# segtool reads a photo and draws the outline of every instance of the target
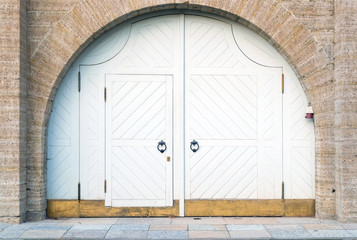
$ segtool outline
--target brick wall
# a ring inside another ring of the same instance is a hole
[[[27,95],[26,84],[28,70],[27,65],[27,54],[26,31],[27,20],[26,17],[26,1],[7,1],[1,0],[0,5],[0,66],[0,123],[0,221],[8,222],[17,222],[25,220],[26,200],[26,121],[27,116],[26,95]]]

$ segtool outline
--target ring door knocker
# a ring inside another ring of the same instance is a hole
[[[190,145],[190,149],[194,152],[198,151],[199,149],[199,145],[197,141],[195,140],[193,140]]]
[[[167,148],[166,143],[162,140],[159,142],[158,143],[157,147],[158,151],[161,151],[159,152],[164,153],[165,152]]]

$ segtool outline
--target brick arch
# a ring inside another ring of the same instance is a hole
[[[242,23],[266,38],[285,58],[293,68],[299,79],[309,100],[315,109],[316,141],[316,211],[318,216],[327,217],[334,216],[334,202],[331,206],[334,197],[326,186],[333,185],[334,179],[325,177],[327,168],[321,160],[325,155],[321,144],[332,136],[324,130],[323,113],[325,109],[319,109],[320,102],[327,99],[319,86],[323,86],[331,81],[329,60],[325,51],[318,43],[302,23],[298,21],[292,13],[282,5],[281,1],[265,0],[267,1],[253,0],[248,1],[238,0],[216,1],[172,0],[133,1],[118,0],[97,1],[83,0],[67,13],[62,18],[47,34],[42,40],[30,58],[30,71],[28,87],[29,128],[28,155],[28,177],[27,181],[30,186],[27,195],[28,218],[40,219],[45,217],[46,201],[46,172],[45,168],[47,127],[53,99],[61,81],[70,66],[84,49],[101,34],[112,27],[130,18],[150,12],[172,9],[182,9],[213,13]]]

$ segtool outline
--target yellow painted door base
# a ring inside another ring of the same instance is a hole
[[[315,199],[286,199],[284,200],[185,200],[185,216],[270,216],[303,217],[313,217],[315,214]],[[172,207],[105,207],[104,200],[48,200],[47,211],[47,216],[51,218],[68,217],[162,217],[179,216],[179,201],[175,199]]]

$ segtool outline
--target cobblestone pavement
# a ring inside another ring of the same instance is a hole
[[[322,220],[314,218],[275,218],[258,217],[254,218],[228,217],[224,217],[180,218],[79,218],[57,219],[48,219],[43,221],[22,223],[13,225],[9,224],[0,223],[0,239],[118,239],[122,238],[127,239],[186,239],[190,238],[207,239],[357,239],[357,223],[341,223],[334,220]]]

